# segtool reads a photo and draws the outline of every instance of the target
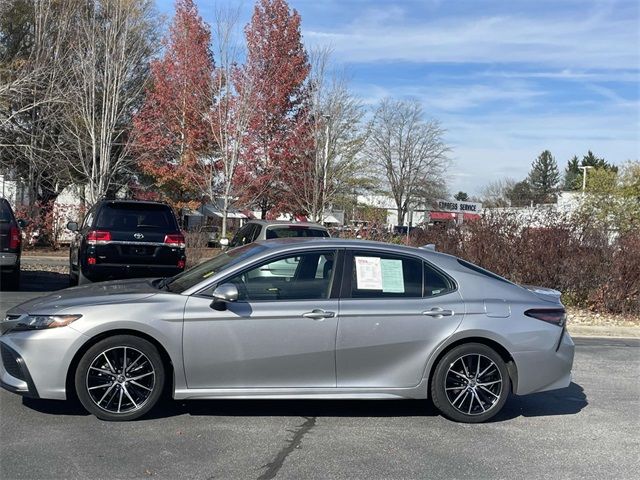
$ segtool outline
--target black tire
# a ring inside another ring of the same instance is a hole
[[[3,274],[1,280],[3,284],[3,289],[12,290],[19,290],[20,286],[20,281],[21,275],[20,268],[19,265],[16,269],[9,273]]]
[[[77,285],[85,285],[90,284],[93,282],[87,278],[82,272],[82,268],[79,263],[78,267],[77,280]]]
[[[124,421],[137,419],[151,410],[163,393],[165,381],[165,369],[160,355],[156,347],[147,340],[132,335],[117,335],[100,341],[88,349],[78,364],[75,374],[75,388],[77,396],[85,409],[102,420],[115,421]],[[123,371],[124,358],[127,358],[126,378]],[[134,360],[142,355],[142,360]]]
[[[477,343],[469,343],[455,347],[441,358],[436,367],[431,381],[431,398],[437,409],[446,417],[457,422],[472,423],[481,423],[491,418],[501,410],[508,398],[511,387],[508,370],[505,362],[499,354],[488,346]]]
[[[77,286],[78,284],[78,275],[73,273],[73,272],[70,266],[69,271],[69,286]]]
[[[78,284],[78,274],[74,273],[73,264],[71,260],[71,256],[70,255],[69,262],[69,286],[77,286]]]

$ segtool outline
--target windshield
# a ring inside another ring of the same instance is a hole
[[[256,244],[248,244],[222,253],[211,259],[179,274],[166,281],[164,285],[170,292],[177,293],[181,293],[199,283],[251,256],[255,255],[265,250],[266,247]]]

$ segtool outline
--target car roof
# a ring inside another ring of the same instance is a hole
[[[109,204],[117,204],[121,203],[126,204],[154,205],[161,205],[169,207],[167,203],[159,201],[147,200],[122,199],[121,199],[103,199],[98,203]]]
[[[444,253],[422,248],[369,240],[355,239],[346,239],[326,237],[297,237],[295,238],[281,238],[266,240],[259,240],[255,242],[273,251],[282,250],[287,250],[296,246],[305,247],[320,246],[329,248],[374,249],[383,250],[396,253],[402,253],[421,256],[425,258],[444,259],[455,259],[456,257]]]
[[[283,220],[271,220],[257,219],[253,219],[246,222],[249,223],[259,224],[266,227],[275,225],[286,226],[297,226],[313,228],[325,229],[327,228],[317,223],[309,222],[303,222]]]

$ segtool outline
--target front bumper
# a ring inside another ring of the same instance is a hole
[[[0,336],[0,386],[10,391],[27,397],[66,400],[66,387],[67,373],[75,354],[87,339],[83,334],[67,326],[58,328],[20,332],[6,333]]]
[[[575,345],[568,332],[564,332],[558,345],[547,351],[538,351],[514,353],[513,356],[517,367],[518,377],[517,389],[514,393],[521,395],[569,387],[572,379],[571,374],[575,349]]]
[[[23,358],[13,349],[1,342],[0,343],[0,354],[2,361],[0,364],[0,386],[8,391],[32,398],[40,398],[29,371]]]

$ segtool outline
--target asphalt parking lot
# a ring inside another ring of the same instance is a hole
[[[574,381],[568,389],[512,398],[492,422],[480,425],[455,424],[439,416],[429,401],[199,401],[183,402],[165,401],[146,418],[131,423],[110,423],[97,420],[77,405],[65,402],[28,400],[4,391],[0,392],[0,479],[74,478],[185,478],[208,479],[251,478],[257,479],[280,478],[300,479],[331,478],[637,478],[640,468],[640,340],[593,339],[577,339]],[[2,292],[1,311],[55,286],[64,287],[64,277],[37,271],[24,276],[26,292]]]

